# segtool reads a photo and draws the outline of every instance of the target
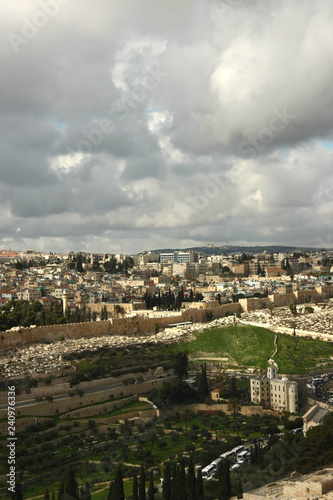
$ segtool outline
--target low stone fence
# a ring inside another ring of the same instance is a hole
[[[190,405],[185,405],[175,409],[174,412],[178,411],[185,408],[191,409],[195,413],[201,412],[214,414],[217,411],[222,411],[227,414],[231,414],[228,410],[228,404],[211,404],[213,405],[205,404],[194,404]],[[255,414],[259,414],[261,416],[267,412],[260,406],[241,406],[240,414],[247,416],[251,416]]]

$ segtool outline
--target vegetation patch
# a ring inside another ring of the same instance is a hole
[[[194,340],[186,342],[180,342],[176,345],[170,346],[170,350],[177,352],[181,350],[187,350],[191,357],[199,352],[202,360],[202,353],[214,354],[214,357],[228,358],[231,362],[241,366],[256,366],[262,369],[267,369],[267,359],[274,353],[274,333],[264,328],[246,325],[246,326],[234,325],[222,328],[218,327],[203,331],[197,334]]]
[[[281,373],[296,374],[307,373],[312,371],[320,366],[333,367],[333,362],[331,358],[333,357],[333,343],[310,338],[306,338],[279,334],[277,343],[278,347],[277,355],[274,358],[278,365]]]

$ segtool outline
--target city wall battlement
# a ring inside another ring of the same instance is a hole
[[[85,323],[67,324],[56,325],[33,328],[22,328],[17,331],[12,331],[0,332],[0,349],[5,349],[37,343],[58,342],[61,336],[66,339],[88,338],[109,335],[126,335],[151,334],[153,330],[153,326],[156,322],[160,327],[165,327],[171,323],[175,323],[175,319],[180,323],[189,321],[202,323],[207,320],[207,310],[199,309],[188,309],[176,318],[172,317],[150,318],[135,317],[129,318],[113,318],[109,320]],[[220,307],[211,309],[215,318],[222,317],[228,312],[232,312],[236,313],[241,311],[240,305],[236,303],[234,304],[227,304]]]
[[[108,320],[84,323],[54,325],[34,328],[24,328],[13,331],[0,332],[0,349],[5,349],[37,343],[58,342],[61,336],[65,339],[71,339],[95,337],[110,335],[123,335],[128,336],[133,335],[152,334],[154,324],[158,324],[162,328],[171,324],[187,322],[203,323],[209,319],[207,315],[208,309],[204,308],[192,308],[184,310],[180,316],[172,317],[147,318],[140,316],[128,318],[113,318]],[[299,290],[292,293],[275,294],[265,298],[249,298],[241,299],[236,303],[232,303],[210,308],[214,318],[222,317],[229,313],[249,312],[266,308],[287,306],[291,304],[316,303],[333,297],[333,286],[319,286],[312,290]]]

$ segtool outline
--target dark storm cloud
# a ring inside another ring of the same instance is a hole
[[[331,68],[333,5],[325,0],[257,0],[252,2],[227,0],[135,1],[19,0],[1,5],[1,99],[0,184],[1,246],[33,246],[48,250],[91,248],[97,250],[120,249],[123,243],[127,251],[170,246],[190,246],[198,243],[235,241],[313,244],[326,240],[333,211],[332,151],[322,141],[333,141],[333,75]]]

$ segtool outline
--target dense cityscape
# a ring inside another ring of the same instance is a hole
[[[108,431],[117,444],[123,440],[123,427],[131,424],[126,440],[148,434],[152,420],[161,427],[158,445],[168,446],[162,428],[166,420],[179,418],[194,422],[206,412],[218,415],[234,415],[237,434],[229,436],[224,447],[200,454],[195,442],[200,437],[192,430],[193,450],[188,443],[178,458],[178,466],[172,460],[162,463],[139,459],[141,470],[136,470],[137,457],[130,469],[114,465],[108,498],[119,500],[122,496],[127,478],[131,478],[132,498],[146,490],[149,499],[173,500],[178,490],[183,488],[181,499],[228,498],[233,494],[238,498],[253,499],[251,491],[255,485],[267,499],[277,492],[268,485],[263,494],[263,477],[255,484],[247,478],[278,443],[283,433],[294,429],[295,451],[301,435],[312,439],[309,429],[327,421],[333,402],[333,349],[329,348],[332,340],[333,296],[332,276],[333,250],[298,250],[275,252],[222,252],[211,244],[198,250],[147,251],[137,254],[41,253],[35,250],[2,250],[0,276],[2,348],[0,367],[2,380],[16,386],[16,410],[23,420],[16,420],[16,428],[24,442],[24,431],[31,423],[30,416],[25,424],[24,415],[55,415],[60,412],[65,420],[88,430],[95,439],[82,438],[78,457],[106,450],[108,439],[93,418],[96,414],[115,415],[117,404],[110,401],[110,390],[123,409],[123,419],[112,415]],[[198,357],[180,349],[215,331],[232,336],[232,342],[245,342],[243,335],[271,339],[270,362],[246,361],[244,352],[237,358],[215,346]],[[55,485],[51,475],[48,488],[31,469],[36,478],[31,483],[45,488],[45,499],[57,495],[90,500],[102,491],[87,469],[85,483],[78,479],[79,464],[74,469],[65,467],[62,483]],[[236,425],[248,426],[256,414],[272,419],[267,436],[262,430],[259,439],[249,440],[250,431],[241,439]],[[297,365],[297,349],[304,349],[298,343],[315,342],[328,345],[327,357],[318,361],[315,348],[311,348],[313,359],[303,368]],[[285,336],[294,343],[295,366],[287,361],[289,374],[279,374],[284,365],[282,340]],[[22,459],[18,499],[28,486],[23,471],[27,466]],[[290,488],[302,486],[281,481],[278,486],[279,498]],[[154,357],[140,368],[135,360],[138,354],[145,357],[149,351]],[[321,472],[318,481],[325,487],[331,471]],[[304,473],[310,470],[306,464],[296,465],[296,455],[290,463]],[[164,350],[179,346],[174,362]],[[133,413],[134,404],[147,405],[146,412]],[[6,414],[5,391],[1,395],[0,413]],[[183,483],[172,484],[174,475],[185,478]],[[88,359],[100,358],[90,369]],[[219,435],[223,436],[223,428],[216,422]],[[222,443],[215,434],[211,443]],[[182,411],[179,398],[188,405]],[[180,436],[187,440],[187,431],[182,430]],[[269,477],[280,479],[280,473]]]

